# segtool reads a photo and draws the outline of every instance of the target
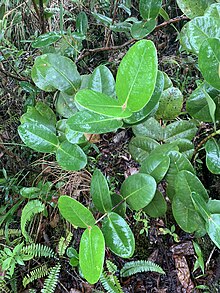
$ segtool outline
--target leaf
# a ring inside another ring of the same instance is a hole
[[[162,90],[165,90],[171,87],[173,87],[173,84],[171,80],[165,72],[162,72],[164,76],[164,89]]]
[[[140,110],[147,104],[151,97],[153,93],[155,87],[157,75],[157,60],[156,49],[152,41],[145,40],[141,40],[131,47],[122,60],[119,66],[116,78],[116,93],[118,97],[119,104],[123,105],[123,109],[128,107],[131,111],[135,112]]]
[[[91,181],[90,194],[91,192],[92,199],[95,206],[98,210],[99,212],[104,213],[111,210],[112,206],[112,204],[109,189],[107,181],[105,177],[101,172],[100,170],[96,169],[93,174]]]
[[[145,207],[144,206],[143,211],[147,213],[150,217],[157,218],[165,215],[167,210],[167,205],[166,201],[163,196],[162,193],[157,190],[154,197],[150,203]]]
[[[213,0],[196,0],[192,1],[188,0],[177,0],[177,4],[184,14],[190,18],[193,18],[197,16],[203,16],[206,9],[210,4],[214,2]]]
[[[140,171],[141,173],[145,173],[151,175],[156,181],[158,183],[161,181],[167,172],[170,164],[170,159],[168,155],[163,155],[163,156],[155,154],[149,154],[149,156],[145,159],[141,165]]]
[[[189,172],[193,173],[195,172],[193,167],[189,160],[182,154],[181,153],[176,151],[173,151],[169,153],[170,159],[170,165],[167,173],[165,178],[167,182],[167,187],[166,192],[169,198],[171,199],[174,197],[175,193],[175,184],[177,173],[183,170],[191,171]]]
[[[77,15],[76,20],[76,28],[77,32],[83,35],[86,35],[88,27],[88,20],[87,16],[85,12],[82,11]]]
[[[134,160],[141,162],[145,159],[147,158],[147,157],[153,149],[154,150],[160,144],[153,139],[146,137],[133,137],[130,142],[129,145],[129,151],[131,154]]]
[[[215,88],[219,90],[220,90],[220,40],[216,38],[207,38],[202,44],[200,47],[198,57],[199,67],[203,76],[205,80]]]
[[[78,72],[75,64],[69,58],[65,57],[55,54],[50,53],[46,54],[36,57],[34,65],[32,69],[31,75],[34,82],[39,88],[47,92],[51,92],[57,90],[64,92],[70,95],[75,93],[79,89],[81,82],[81,78]]]
[[[140,0],[139,5],[139,10],[142,18],[145,19],[149,19],[153,18],[153,19],[157,18],[158,15],[161,7],[162,5],[162,0]]]
[[[36,40],[32,42],[32,47],[35,48],[40,48],[48,46],[53,44],[60,39],[62,35],[60,33],[54,32],[48,32],[48,33],[41,35],[35,39]]]
[[[85,279],[91,284],[95,284],[99,279],[102,273],[105,254],[105,243],[103,235],[101,231],[98,226],[94,226],[86,229],[82,235],[80,243],[79,252],[79,262],[82,273]]]
[[[125,123],[130,124],[140,123],[141,121],[146,119],[154,112],[157,105],[161,96],[163,90],[164,84],[164,77],[162,72],[160,71],[158,71],[156,83],[154,91],[149,101],[144,108],[137,112],[135,112],[128,118],[124,119]]]
[[[206,221],[206,229],[209,236],[214,243],[219,249],[220,247],[220,215],[218,214],[212,214],[208,221],[207,223]]]
[[[208,103],[209,98],[207,98],[207,94],[215,102],[216,106],[215,116],[215,120],[219,120],[220,118],[220,105],[218,101],[220,92],[209,85],[208,83],[204,82],[195,90],[193,92],[187,100],[186,105],[186,109],[189,114],[194,118],[205,122],[210,122],[214,121],[210,114]]]
[[[183,47],[188,51],[194,53],[198,55],[200,47],[205,40],[209,38],[220,38],[220,30],[218,29],[220,26],[220,19],[212,17],[201,16],[203,17],[197,17],[185,24],[181,31],[180,36],[180,42]]]
[[[163,129],[158,121],[152,117],[153,118],[151,118],[140,124],[133,126],[132,129],[135,135],[138,136],[145,136],[155,140],[162,141],[164,137],[164,129]]]
[[[132,25],[128,22],[126,20],[122,22],[115,23],[112,25],[110,25],[110,29],[114,32],[130,32],[130,30]]]
[[[77,145],[69,143],[68,141],[63,141],[59,146],[56,152],[56,159],[58,163],[63,169],[71,171],[76,171],[81,169],[85,167],[87,163],[87,158],[85,154],[81,148]]]
[[[131,36],[135,39],[141,39],[147,36],[148,35],[155,29],[156,25],[156,21],[155,19],[151,19],[147,21],[141,21],[134,23],[133,24],[131,27]]]
[[[76,113],[71,117],[67,120],[67,124],[70,129],[74,131],[81,132],[99,134],[103,133],[112,132],[116,130],[121,127],[122,127],[123,123],[121,120],[91,112],[85,110]]]
[[[25,198],[33,199],[38,197],[39,196],[41,191],[40,188],[34,187],[24,187],[20,189],[20,194]]]
[[[65,131],[65,136],[68,141],[72,144],[83,144],[87,142],[88,142],[85,136],[85,134],[80,132],[74,131],[70,128],[68,124],[66,124]]]
[[[164,90],[161,96],[159,103],[159,107],[156,113],[156,118],[158,119],[171,120],[175,118],[180,114],[182,107],[183,101],[183,97],[181,92],[178,88],[172,87],[167,88],[169,89]]]
[[[206,164],[210,172],[214,174],[220,174],[220,141],[218,141],[214,139],[210,139],[206,142],[205,146],[206,156]]]
[[[138,210],[144,207],[150,203],[154,196],[156,191],[156,182],[153,177],[147,174],[143,174],[139,173],[140,174],[135,174],[128,177],[122,184],[120,192],[123,197],[131,208],[132,209],[137,211]]]
[[[183,170],[178,173],[175,179],[175,195],[172,202],[172,208],[174,217],[178,224],[185,232],[192,233],[202,227],[199,226],[203,226],[203,220],[196,210],[192,200],[192,193],[194,192],[199,194],[206,202],[208,199],[208,195],[206,190],[202,184],[196,176],[189,171]]]
[[[102,93],[101,93],[86,89],[85,89],[78,92],[75,97],[76,102],[81,106],[87,109],[96,113],[112,117],[122,118],[126,118],[130,116],[132,114],[129,109],[125,109],[118,101],[118,100],[112,98]]]
[[[104,235],[106,244],[110,249],[112,252],[119,256],[124,258],[128,258],[132,256],[134,252],[135,246],[135,241],[134,236],[130,228],[126,222],[122,217],[117,214],[111,211],[103,221],[102,224],[102,231]]]
[[[153,262],[149,261],[142,260],[138,260],[138,261],[127,262],[122,268],[120,272],[121,277],[127,277],[133,275],[137,273],[146,272],[155,272],[163,274],[165,274],[165,273],[161,267]]]
[[[104,15],[98,13],[92,12],[92,15],[100,22],[106,25],[111,25],[112,23],[112,19]]]
[[[206,16],[220,18],[220,7],[219,3],[214,3],[210,5],[206,10],[204,16]]]
[[[208,105],[209,111],[212,121],[214,125],[214,129],[216,129],[216,124],[215,115],[216,109],[216,105],[215,103],[209,95],[205,92],[205,97]]]
[[[60,92],[57,97],[55,107],[56,105],[56,112],[60,115],[66,118],[68,118],[70,117],[77,112],[77,108],[75,104],[73,96],[70,96],[64,93],[65,92]]]
[[[100,92],[106,95],[111,97],[115,97],[116,96],[115,89],[115,81],[113,76],[111,72],[106,66],[102,65],[100,65],[94,70],[89,79],[89,81],[88,88],[94,91]]]
[[[126,203],[121,195],[116,193],[114,193],[111,195],[111,199],[113,208],[112,210],[116,213],[120,215],[121,217],[125,218],[126,214]]]
[[[188,160],[191,160],[192,157],[194,152],[194,145],[190,140],[186,139],[177,139],[175,142],[179,149],[179,152],[185,156]]]
[[[73,225],[81,228],[85,228],[96,225],[95,224],[95,220],[91,212],[84,206],[79,202],[71,197],[67,196],[63,195],[65,196],[60,196],[58,202],[58,207],[61,214],[64,218],[66,220],[72,224]]]
[[[207,204],[208,209],[211,214],[220,214],[220,200],[212,200],[210,198]]]
[[[179,121],[181,120],[174,122],[166,126],[164,130],[164,141],[167,142],[174,142],[179,139],[185,139],[192,140],[196,134],[197,132],[197,128],[195,123],[190,121],[182,120],[183,121]]]
[[[30,241],[30,237],[27,231],[26,230],[27,223],[32,220],[33,217],[38,213],[44,212],[45,206],[41,201],[37,200],[32,200],[27,203],[22,210],[21,219],[21,231],[26,240],[26,241]]]

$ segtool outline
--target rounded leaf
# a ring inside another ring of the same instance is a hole
[[[220,174],[220,141],[218,141],[214,139],[211,139],[207,141],[205,145],[206,155],[206,164],[210,172],[214,174]]]
[[[203,76],[205,80],[215,88],[219,90],[220,90],[220,39],[214,38],[207,38],[202,44],[199,51],[199,60],[198,58],[199,63],[199,67]]]
[[[220,18],[220,7],[219,3],[214,3],[210,5],[206,10],[204,15],[207,16],[213,17]]]
[[[156,49],[152,41],[145,40],[141,40],[131,47],[127,53],[122,60],[119,66],[116,78],[116,93],[120,104],[123,105],[123,108],[129,108],[133,112],[139,111],[147,104],[151,97],[153,93],[155,87],[157,75],[157,58]]]
[[[163,196],[162,193],[157,190],[154,197],[150,203],[145,207],[143,209],[144,213],[145,212],[151,217],[155,218],[160,217],[165,215],[167,210],[167,205],[166,201]]]
[[[141,21],[133,23],[133,25],[131,27],[131,36],[136,39],[141,39],[145,37],[151,33],[154,29],[156,26],[156,21],[155,19],[151,19],[148,21]]]
[[[147,174],[143,174],[139,173],[128,177],[123,183],[121,187],[121,194],[126,201],[132,209],[137,210],[138,210],[144,207],[150,203],[154,196],[156,191],[156,183],[155,179],[151,176]]]
[[[79,202],[76,200],[68,196],[60,196],[58,202],[58,207],[61,214],[65,219],[73,225],[81,228],[85,228],[96,225],[95,224],[95,220],[91,212],[84,206]]]
[[[102,224],[102,231],[104,235],[106,244],[110,249],[112,252],[119,256],[124,258],[128,258],[132,256],[134,252],[135,246],[135,241],[134,236],[130,228],[126,222],[122,217],[117,214],[111,211],[103,221]]]
[[[160,144],[153,139],[150,139],[152,138],[137,136],[139,137],[133,137],[130,142],[129,145],[129,151],[134,159],[135,160],[139,162],[142,162],[150,153],[153,150]]]
[[[56,152],[56,159],[58,163],[63,169],[71,171],[76,171],[81,169],[84,168],[87,163],[87,158],[85,154],[81,148],[77,145],[71,143],[67,141],[63,141],[59,146]]]
[[[79,252],[79,262],[82,273],[85,279],[91,284],[95,284],[99,279],[102,273],[105,253],[105,243],[103,235],[101,231],[98,226],[94,226],[92,227],[88,227],[84,232],[82,235],[80,243]]]
[[[62,116],[66,118],[68,118],[70,117],[77,112],[77,108],[74,101],[74,97],[68,95],[63,92],[60,92],[56,100],[56,112]]]
[[[162,0],[140,0],[139,5],[139,10],[142,18],[147,20],[153,18],[153,19],[157,18],[158,15],[161,7],[162,5]]]
[[[140,124],[133,126],[132,129],[135,135],[138,136],[145,136],[155,140],[162,141],[164,138],[164,128],[162,128],[160,124],[154,117],[151,118]]]
[[[76,66],[71,59],[56,54],[48,53],[50,54],[45,54],[38,57],[35,60],[34,66],[33,66],[31,75],[34,82],[39,88],[47,92],[58,90],[62,91],[68,94],[74,94],[80,86],[81,83],[81,79]]]
[[[203,16],[205,11],[210,4],[214,2],[214,0],[193,0],[195,1],[187,0],[177,0],[177,4],[184,14],[190,18],[193,18],[197,16]]]

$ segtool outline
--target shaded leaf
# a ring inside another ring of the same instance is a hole
[[[155,218],[160,217],[165,215],[167,210],[167,204],[162,194],[162,193],[157,190],[154,197],[150,203],[145,207],[144,206],[143,211],[147,213],[150,217],[154,217]]]
[[[218,141],[214,139],[210,139],[206,142],[205,146],[206,154],[206,164],[210,172],[211,172],[214,174],[220,174],[220,141]]]
[[[63,92],[60,92],[57,97],[55,107],[56,105],[56,112],[62,116],[66,118],[68,118],[72,116],[73,114],[77,112],[77,108],[74,101],[74,97],[68,95]]]
[[[162,5],[162,0],[140,0],[139,5],[139,10],[142,18],[147,20],[153,18],[153,19],[157,18],[158,15],[161,7]]]
[[[131,27],[131,36],[136,39],[141,39],[145,37],[151,33],[154,29],[156,26],[156,21],[155,19],[151,19],[147,21],[141,21],[134,23],[133,24]]]

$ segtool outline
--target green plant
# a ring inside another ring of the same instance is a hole
[[[175,232],[175,227],[173,224],[170,229],[166,228],[161,228],[159,229],[162,234],[165,235],[170,234],[168,235],[172,236],[175,242],[179,242],[179,238],[177,234]]]

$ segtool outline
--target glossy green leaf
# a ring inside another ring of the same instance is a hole
[[[82,12],[79,13],[76,18],[76,28],[77,32],[78,32],[83,35],[86,35],[88,27],[88,19],[86,13],[82,11]]]
[[[65,132],[65,136],[68,141],[72,144],[83,144],[87,142],[88,142],[88,141],[85,136],[84,133],[79,132],[71,130],[68,125],[66,125]]]
[[[185,25],[181,31],[180,36],[180,42],[183,47],[188,51],[198,54],[199,52],[200,47],[205,40],[209,38],[220,38],[220,29],[219,31],[220,23],[220,19],[212,17],[207,17],[203,16],[201,17],[197,17],[192,20]]]
[[[134,23],[133,24],[131,27],[131,36],[136,39],[141,39],[145,37],[151,33],[154,29],[156,26],[156,21],[155,19],[151,19],[148,21],[141,21]]]
[[[165,10],[165,8],[164,10],[161,6],[159,13],[161,17],[162,16],[165,21],[169,20],[170,18],[168,14]]]
[[[167,142],[173,142],[179,139],[185,139],[192,140],[197,132],[197,128],[195,123],[190,121],[183,120],[179,120],[179,121],[174,122],[165,127],[164,132],[164,141]]]
[[[136,136],[144,136],[148,137],[152,139],[159,140],[157,141],[163,140],[164,136],[164,130],[161,126],[159,122],[155,119],[153,118],[151,118],[142,123],[134,126],[132,128],[133,131]]]
[[[166,192],[170,199],[171,199],[174,197],[175,193],[175,184],[177,173],[183,170],[187,170],[192,173],[194,173],[195,172],[193,167],[189,160],[182,154],[181,153],[176,151],[173,151],[169,153],[170,159],[170,165],[167,173],[165,178],[167,182],[167,187]]]
[[[177,0],[177,4],[184,14],[190,18],[193,18],[199,16],[203,16],[205,12],[205,11],[210,4],[214,2],[214,0],[193,0],[195,1],[187,0]]]
[[[115,97],[116,96],[115,89],[115,81],[113,76],[111,72],[106,66],[102,65],[100,65],[94,70],[89,79],[89,81],[88,88],[94,91],[100,92],[106,95],[111,97]]]
[[[122,217],[117,214],[111,211],[103,221],[102,224],[102,231],[104,235],[106,244],[110,249],[112,252],[119,256],[124,258],[128,258],[132,256],[134,252],[135,246],[135,241],[134,236],[130,228],[126,222]]]
[[[121,217],[125,218],[126,214],[126,203],[121,195],[116,193],[113,193],[111,196],[112,205],[113,207],[113,211],[121,216]]]
[[[206,229],[209,236],[216,246],[220,249],[220,214],[212,214],[208,221],[207,223],[206,221]]]
[[[179,152],[185,156],[188,160],[191,160],[192,157],[194,152],[194,146],[193,142],[189,141],[191,140],[185,139],[177,139],[175,142],[179,149]]]
[[[211,215],[208,208],[207,203],[203,197],[199,194],[195,192],[192,192],[191,197],[193,203],[196,210],[204,220],[206,222]]]
[[[162,72],[164,76],[164,90],[169,89],[167,88],[173,87],[173,84],[171,80],[165,72]]]
[[[49,124],[54,126],[55,125],[57,120],[56,121],[56,116],[52,109],[47,105],[45,103],[38,101],[40,102],[37,102],[35,106],[35,110],[37,110],[41,116],[46,118],[49,122]],[[31,118],[33,118],[32,116]],[[22,122],[22,119],[21,120]]]
[[[199,64],[199,67],[203,76],[205,80],[215,88],[219,90],[220,90],[220,39],[214,38],[207,38],[202,44],[200,47],[199,52],[198,60]]]
[[[95,224],[95,220],[91,212],[84,206],[79,202],[71,197],[67,196],[63,195],[65,196],[60,196],[58,202],[58,207],[61,214],[65,219],[66,220],[76,227],[85,228],[96,225]]]
[[[32,42],[32,47],[35,48],[40,48],[51,45],[52,44],[59,40],[61,38],[61,34],[56,32],[51,32],[41,35],[35,39],[36,40]]]
[[[130,176],[124,181],[121,187],[121,194],[131,208],[135,210],[138,210],[144,207],[150,203],[154,196],[156,191],[156,183],[155,179],[151,176],[147,174],[143,174],[139,173]]]
[[[200,215],[196,210],[192,200],[192,193],[194,192],[199,194],[206,202],[208,199],[208,195],[206,190],[200,181],[195,175],[188,171],[184,170],[179,172],[176,176],[175,181],[175,190],[176,192],[172,202],[172,208],[174,217],[180,227],[185,231],[191,233],[199,229],[199,225],[204,225],[203,220]]]
[[[85,154],[81,148],[77,145],[71,143],[67,141],[63,141],[59,146],[56,153],[56,159],[58,163],[63,169],[71,171],[76,171],[81,169],[84,168],[87,163],[87,158]]]
[[[150,152],[158,146],[160,144],[153,139],[146,137],[133,137],[130,142],[129,145],[129,151],[131,154],[134,160],[141,162],[150,154]]]
[[[93,17],[95,18],[100,22],[106,25],[111,25],[112,23],[112,19],[102,14],[97,13],[93,12],[92,13]]]
[[[158,71],[156,83],[154,91],[149,101],[144,108],[137,112],[135,112],[128,118],[124,119],[125,123],[130,124],[140,123],[143,120],[148,118],[155,110],[161,96],[164,86],[164,76],[162,72],[160,71]]]
[[[70,117],[77,112],[77,108],[74,101],[74,97],[68,95],[63,92],[60,92],[57,97],[55,107],[56,105],[56,112],[60,115],[66,118],[68,118]]]
[[[206,142],[205,146],[206,154],[206,164],[210,172],[214,174],[220,174],[220,141],[218,141],[214,139],[210,139]]]
[[[214,3],[210,5],[206,10],[204,16],[206,16],[220,18],[220,7],[219,3]]]
[[[23,197],[31,199],[38,198],[41,190],[39,189],[41,188],[35,187],[24,187],[20,189],[20,193]]]
[[[79,262],[82,273],[85,279],[91,284],[95,284],[99,279],[102,273],[103,269],[104,260],[105,254],[105,242],[104,237],[101,231],[98,226],[94,226],[86,229],[82,235],[80,243],[79,252]]]
[[[155,218],[160,217],[165,215],[167,210],[167,205],[166,201],[163,196],[162,193],[157,190],[154,197],[150,203],[145,207],[143,209],[144,213],[145,212],[151,217]]]
[[[161,96],[159,103],[159,107],[156,113],[157,120],[158,119],[171,120],[177,117],[180,113],[182,108],[183,100],[183,96],[181,92],[178,88],[172,87],[167,88],[169,89],[164,90]]]
[[[99,212],[104,213],[111,210],[112,208],[112,203],[111,199],[108,185],[107,181],[105,177],[101,172],[100,170],[96,169],[93,174],[91,181],[90,191],[92,198],[93,202],[95,206],[98,210]]]
[[[114,32],[130,32],[131,26],[132,26],[129,22],[125,21],[121,22],[115,23],[112,25],[110,25],[110,29]]]
[[[71,94],[75,93],[80,86],[81,82],[81,79],[75,64],[69,58],[65,57],[55,54],[49,53],[51,54],[45,54],[38,57],[35,60],[34,66],[33,66],[31,75],[34,82],[39,88],[45,91],[49,92],[57,90],[57,89],[71,95]]]
[[[213,119],[210,114],[208,102],[209,98],[208,99],[207,94],[213,100],[216,105],[215,117],[215,121],[220,119],[220,103],[218,102],[219,98],[220,91],[211,87],[208,83],[204,82],[195,90],[193,92],[188,99],[186,103],[186,107],[187,111],[192,117],[205,122],[213,122]]]
[[[87,111],[80,111],[75,114],[67,120],[67,124],[71,130],[77,131],[79,132],[92,133],[96,134],[103,133],[112,132],[118,129],[118,128],[122,127],[123,123],[121,120],[106,116],[98,114],[93,112]]]
[[[211,200],[211,198],[208,202],[207,206],[210,213],[213,214],[220,214],[220,200]]]
[[[123,108],[122,104],[118,102],[118,100],[112,98],[102,93],[86,89],[78,92],[75,97],[76,102],[81,106],[87,109],[96,113],[112,117],[122,118],[126,118],[130,116],[132,114],[129,109],[127,109]]]
[[[122,60],[119,66],[116,78],[116,94],[117,94],[119,103],[123,105],[123,109],[128,107],[131,111],[135,112],[140,110],[147,104],[151,97],[153,93],[155,87],[157,75],[157,58],[156,49],[152,41],[145,40],[141,40],[131,47]]]
[[[141,165],[140,171],[141,173],[145,173],[151,175],[156,181],[158,183],[161,181],[167,172],[169,167],[170,161],[170,159],[168,155],[166,155],[162,156],[155,153],[153,155],[151,154],[145,159]]]
[[[158,15],[161,7],[162,5],[162,0],[140,0],[139,5],[139,10],[142,18],[147,20],[153,18],[153,19],[157,18]]]

